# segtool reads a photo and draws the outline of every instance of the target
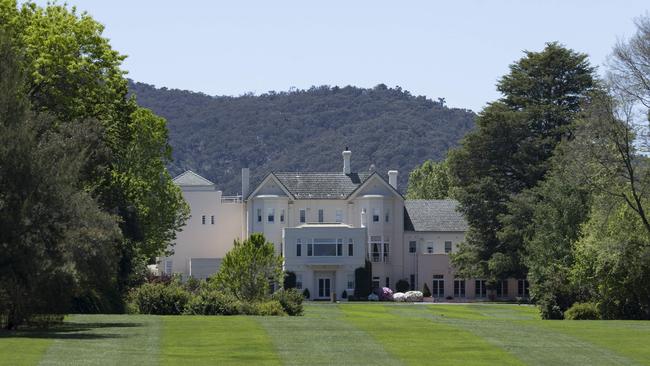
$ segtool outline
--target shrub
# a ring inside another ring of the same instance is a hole
[[[429,288],[427,283],[425,283],[423,287],[423,292],[422,290],[423,297],[431,297],[431,292]]]
[[[236,315],[242,313],[243,304],[231,295],[213,290],[204,290],[192,298],[188,303],[184,313],[190,315]]]
[[[372,291],[372,265],[370,261],[366,260],[364,267],[360,267],[355,270],[355,283],[354,296],[358,298],[366,298]]]
[[[282,305],[279,301],[275,300],[268,301],[261,302],[255,303],[254,302],[250,308],[252,312],[246,314],[248,315],[271,316],[279,316],[286,315]]]
[[[380,292],[379,295],[379,299],[382,301],[392,301],[393,297],[393,292],[390,288],[386,287],[382,287]]]
[[[302,315],[303,311],[303,307],[302,303],[304,299],[302,294],[298,290],[294,289],[290,289],[288,290],[281,290],[276,292],[272,295],[272,299],[279,302],[286,313],[291,316],[297,316]]]
[[[296,288],[296,280],[297,282],[296,274],[293,272],[289,271],[284,273],[284,279],[283,288],[286,289],[292,289]]]
[[[130,308],[137,309],[137,313],[144,314],[167,315],[175,315],[183,313],[186,305],[190,299],[191,295],[181,285],[173,281],[167,285],[160,283],[146,283],[132,291],[130,297],[133,304]]]
[[[369,296],[368,294],[368,300],[371,301],[377,301],[379,300],[379,296],[373,293],[372,292]]]
[[[310,293],[308,289],[306,288],[305,288],[302,293],[304,298],[306,299],[310,299]]]
[[[346,299],[348,298],[347,292],[345,289],[342,293],[341,298]]]
[[[419,291],[409,291],[404,294],[405,296],[405,301],[410,302],[422,302],[423,300],[423,293]]]
[[[575,303],[564,313],[565,319],[572,320],[596,320],[601,319],[601,315],[597,305],[593,303]]]
[[[393,294],[393,300],[396,302],[405,302],[406,300],[406,295],[402,292],[397,292]]]
[[[401,279],[397,281],[395,288],[396,288],[396,292],[400,292],[403,293],[409,290],[410,286],[408,281],[404,279]]]

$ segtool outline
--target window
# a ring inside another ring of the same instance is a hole
[[[337,256],[342,256],[343,254],[343,239],[337,239]]]
[[[318,221],[319,223],[323,223],[324,221],[324,211],[323,209],[319,209],[318,212]]]
[[[383,244],[383,262],[385,263],[389,263],[389,255],[390,251],[389,240],[388,238],[385,238],[385,240]]]
[[[372,288],[374,289],[379,288],[380,284],[380,277],[373,277],[372,282]]]
[[[499,297],[507,297],[508,295],[508,284],[507,280],[502,280],[497,283],[496,292],[496,296]]]
[[[385,209],[385,222],[388,223],[390,222],[390,213],[389,209]]]
[[[370,244],[370,248],[371,260],[373,262],[380,262],[381,258],[381,236],[371,236],[369,246]]]
[[[415,290],[416,287],[415,274],[411,274],[410,277],[410,289],[411,291]]]
[[[486,285],[486,281],[484,280],[475,280],[475,295],[477,298],[480,297],[486,297],[487,293]]]
[[[416,253],[417,243],[416,241],[409,241],[409,253],[413,254]]]
[[[347,289],[354,289],[355,287],[355,275],[353,272],[347,274]]]
[[[302,278],[302,274],[296,274],[296,289],[302,289],[303,287]]]
[[[354,254],[354,242],[352,238],[350,238],[348,242],[348,256],[353,256]]]
[[[171,274],[173,269],[173,264],[172,260],[167,260],[165,263],[165,273],[167,274]]]
[[[454,282],[454,296],[457,297],[465,297],[466,295],[466,285],[465,280],[461,279],[455,279]]]
[[[283,223],[284,223],[285,219],[285,209],[281,209],[280,214],[280,222]]]
[[[442,275],[433,275],[433,279],[432,294],[433,297],[444,297],[444,276]]]
[[[275,209],[273,208],[268,208],[267,211],[267,219],[268,223],[274,223],[275,217]]]
[[[448,254],[452,252],[452,242],[450,241],[445,241],[444,246],[445,253]]]
[[[307,256],[313,256],[313,246],[311,242],[312,241],[308,241],[307,246]]]
[[[205,225],[206,223],[206,216],[204,215],[202,215],[202,225]]]
[[[315,238],[313,241],[313,256],[342,256],[342,239],[319,238]]]
[[[337,223],[342,223],[343,221],[343,214],[342,210],[338,209],[336,211],[336,215],[335,219]]]
[[[300,257],[301,255],[301,247],[302,249],[301,239],[297,239],[296,242],[296,256]]]
[[[262,209],[258,208],[257,211],[257,222],[262,222]]]
[[[211,224],[214,225],[215,223],[215,217],[213,214],[211,217]]]
[[[373,222],[379,222],[379,218],[380,214],[379,213],[379,209],[377,208],[373,208]]]
[[[385,287],[390,288],[390,279],[391,278],[387,277],[385,279]]]
[[[305,223],[306,221],[306,210],[304,209],[300,209],[299,213],[300,219],[300,223]]]
[[[428,242],[427,243],[427,254],[433,254],[434,252],[434,242],[430,241]]]
[[[518,297],[529,297],[529,283],[528,281],[524,279],[520,279],[519,281],[518,279]]]

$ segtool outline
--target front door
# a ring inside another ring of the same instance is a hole
[[[330,296],[331,286],[331,282],[330,278],[319,278],[318,281],[318,297],[323,298],[329,298]]]

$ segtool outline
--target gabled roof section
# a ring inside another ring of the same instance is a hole
[[[392,186],[379,174],[374,170],[360,185],[356,187],[354,191],[350,193],[349,198],[354,198],[363,188],[373,178],[379,179],[379,180],[385,187],[391,191],[397,196],[403,199],[403,195]]]
[[[188,170],[173,179],[174,183],[180,186],[201,187],[211,186],[215,186],[215,184],[207,179],[195,173],[190,170]]]
[[[404,203],[405,210],[404,221],[404,230],[409,231],[440,232],[463,232],[468,230],[468,226],[467,222],[461,213],[457,210],[458,206],[458,202],[454,200],[406,200]]]
[[[293,199],[295,198],[293,194],[278,178],[274,173],[268,173],[256,187],[246,198],[247,199],[254,196],[264,187],[267,182],[272,181],[278,184],[281,189],[285,192],[287,196]]]
[[[280,184],[290,192],[292,196],[298,199],[345,199],[370,177],[371,173],[353,173],[347,174],[340,172],[276,172],[271,174],[276,177]]]

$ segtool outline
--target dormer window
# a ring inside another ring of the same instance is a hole
[[[319,223],[323,223],[324,221],[324,211],[323,209],[319,209],[318,212],[318,221]]]
[[[300,223],[305,223],[306,221],[306,210],[304,209],[300,209],[299,213],[300,219]]]
[[[335,219],[337,223],[342,223],[343,221],[343,213],[341,209],[337,209],[336,211],[336,215]]]

